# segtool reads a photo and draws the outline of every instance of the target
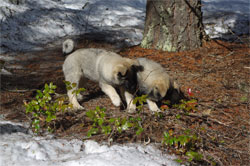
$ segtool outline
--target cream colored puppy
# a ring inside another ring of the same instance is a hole
[[[149,96],[148,97],[147,102],[150,110],[154,112],[159,112],[160,110],[157,105],[156,103],[166,97],[170,99],[172,103],[177,102],[173,100],[178,100],[178,95],[180,92],[179,87],[175,81],[173,81],[167,73],[165,69],[159,64],[153,61],[146,58],[138,58],[137,60],[140,65],[143,66],[144,70],[140,72],[137,73],[137,79],[139,87],[139,91],[141,94],[145,94]]]

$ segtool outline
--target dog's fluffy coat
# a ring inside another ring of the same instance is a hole
[[[160,111],[156,103],[164,98],[169,98],[173,104],[174,103],[178,100],[178,95],[180,92],[178,84],[170,78],[165,69],[159,64],[153,61],[146,58],[138,58],[137,60],[139,64],[143,66],[144,70],[140,72],[137,73],[137,79],[139,87],[139,91],[140,93],[148,95],[148,97],[147,102],[150,110],[154,112],[156,112]]]

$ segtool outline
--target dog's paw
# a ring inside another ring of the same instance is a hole
[[[74,97],[70,98],[70,103],[72,104],[73,110],[83,110],[84,108],[85,107],[81,106],[77,100],[76,96],[72,96]]]
[[[116,106],[119,107],[121,103],[121,101],[119,97],[117,97],[113,96],[111,99],[112,103]]]
[[[158,107],[156,103],[148,100],[147,102],[148,102],[149,109],[153,112],[161,112],[161,111]]]
[[[153,109],[150,109],[153,113],[162,112],[159,108],[155,109],[157,108]]]
[[[132,108],[127,108],[127,112],[132,114],[133,113],[137,112],[136,111],[136,109]]]
[[[153,113],[162,112],[161,109],[160,109],[156,106],[157,107],[154,106],[152,107],[150,107],[150,109]]]
[[[130,104],[127,109],[127,112],[130,113],[135,113],[136,111],[136,105],[132,104]]]
[[[74,106],[73,104],[73,110],[77,111],[78,110],[83,110],[86,109],[82,106],[80,105],[76,105]]]

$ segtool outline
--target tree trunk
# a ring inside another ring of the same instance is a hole
[[[141,45],[144,48],[152,48],[160,50],[168,51],[173,52],[193,49],[201,46],[202,42],[203,34],[204,30],[202,22],[201,0],[147,0],[146,13],[146,18],[144,32],[144,36]]]

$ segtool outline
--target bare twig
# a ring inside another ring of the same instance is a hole
[[[22,93],[33,91],[39,90],[37,89],[21,89],[23,90],[15,89],[16,90],[12,89],[14,90],[10,89],[3,89],[9,92]]]

